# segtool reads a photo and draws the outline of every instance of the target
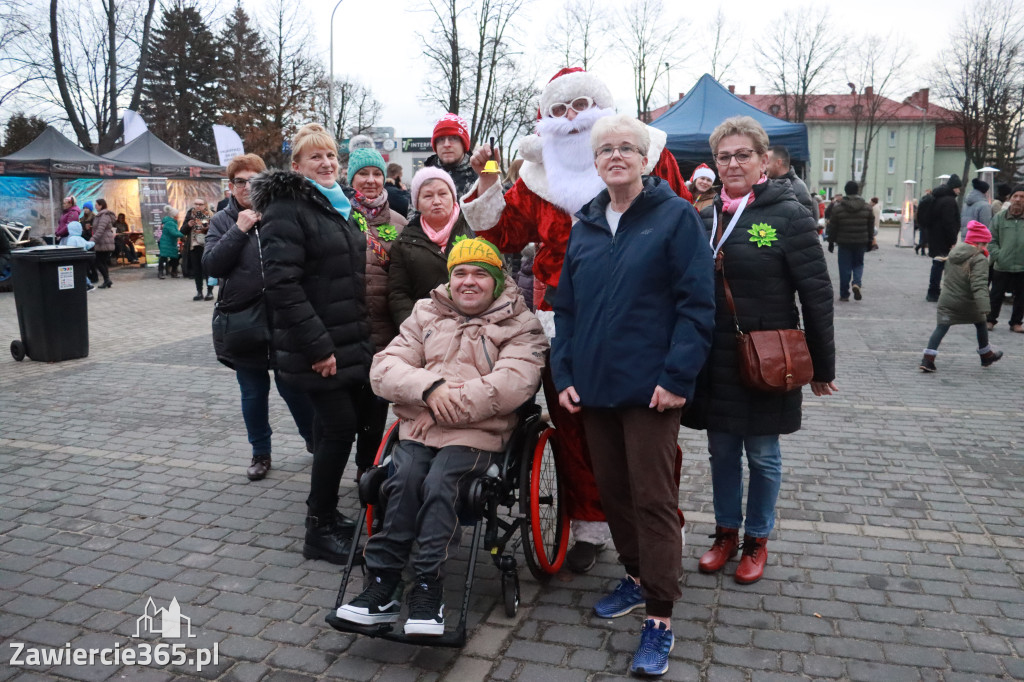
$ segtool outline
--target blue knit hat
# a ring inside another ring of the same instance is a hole
[[[348,184],[351,185],[353,177],[360,169],[371,166],[379,168],[385,177],[387,173],[386,165],[381,154],[374,149],[365,148],[361,148],[351,152],[349,156],[347,178]]]
[[[92,201],[87,201],[82,205],[83,209],[87,209],[91,211],[94,211],[94,205]]]

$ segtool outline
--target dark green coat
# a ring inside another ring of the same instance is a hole
[[[990,309],[988,286],[989,265],[985,254],[975,246],[961,242],[951,250],[945,262],[937,311],[937,323],[946,325],[971,324],[985,321]]]
[[[421,226],[421,215],[416,215],[395,241],[390,252],[391,263],[388,275],[388,300],[390,312],[395,323],[399,327],[411,313],[416,301],[426,298],[434,288],[448,281],[447,260],[450,245],[460,236],[473,237],[473,233],[463,215],[459,216],[449,235],[449,240],[443,250],[429,239]]]
[[[1015,217],[1011,216],[1008,209],[996,215],[991,224],[992,241],[989,246],[990,259],[994,269],[1001,272],[1024,272],[1024,215]]]

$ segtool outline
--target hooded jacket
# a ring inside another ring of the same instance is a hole
[[[927,211],[928,244],[930,257],[936,257],[946,256],[957,241],[960,229],[960,212],[955,192],[945,184],[933,189],[932,195],[934,199]]]
[[[159,256],[162,258],[170,258],[175,259],[179,258],[178,240],[184,237],[183,233],[178,229],[178,225],[176,220],[169,216],[164,216],[161,221],[161,235],[159,241]]]
[[[466,153],[461,160],[452,166],[448,166],[441,163],[436,153],[426,159],[423,166],[440,168],[449,174],[453,178],[457,193],[456,202],[467,193],[476,181],[477,175],[470,162],[470,154]]]
[[[835,358],[832,285],[814,219],[799,205],[788,183],[771,180],[753,187],[755,199],[747,206],[722,248],[724,273],[730,285],[741,330],[748,331],[797,328],[802,323],[814,370],[813,380],[823,382],[835,379]],[[745,436],[789,434],[800,429],[802,394],[800,389],[780,394],[760,392],[746,387],[740,380],[734,320],[725,299],[721,274],[716,277],[716,316],[713,342],[710,357],[700,376],[692,407],[683,414],[683,425]],[[753,241],[749,231],[755,223],[774,227],[778,239],[763,247]],[[706,228],[705,240],[711,237],[712,210],[722,211],[721,199],[701,214]]]
[[[604,214],[611,199],[606,189],[576,214],[579,219],[570,236],[554,302],[556,332],[550,365],[558,392],[574,385],[583,406],[605,408],[648,406],[657,385],[689,400],[693,396],[695,382],[710,349],[714,318],[713,260],[697,214],[688,201],[677,196],[665,180],[650,175],[643,180],[643,189],[622,215],[614,237]]]
[[[845,195],[834,207],[829,218],[827,232],[828,242],[851,247],[869,247],[873,237],[874,225],[874,217],[871,206],[860,196]]]
[[[107,252],[112,252],[115,248],[114,223],[116,219],[116,215],[108,208],[100,211],[94,216],[92,238],[96,245],[96,251]]]
[[[503,450],[517,422],[515,411],[535,394],[538,389],[548,343],[537,318],[528,310],[522,296],[515,287],[506,288],[489,309],[478,316],[466,316],[456,308],[447,291],[447,284],[431,290],[430,296],[417,302],[411,314],[402,325],[399,336],[374,357],[370,375],[371,385],[377,395],[393,402],[395,415],[401,420],[399,439],[409,439],[410,423],[428,409],[423,396],[442,379],[450,386],[456,403],[460,405],[462,421],[452,426],[433,423],[417,441],[434,448],[459,445],[495,452]]]
[[[944,266],[939,300],[937,310],[937,323],[951,325],[985,322],[990,309],[990,301],[988,289],[988,279],[989,271],[988,260],[983,252],[973,245],[961,242],[950,251]]]
[[[272,327],[272,347],[277,368],[283,379],[306,391],[333,390],[366,382],[372,354],[365,300],[365,240],[353,218],[345,219],[304,176],[290,171],[270,170],[257,175],[251,182],[250,197],[254,209],[261,213],[261,233],[266,299]],[[323,377],[312,369],[312,365],[334,354],[338,372],[332,377]]]
[[[87,240],[82,237],[82,229],[81,224],[73,221],[66,226],[68,232],[65,245],[67,246],[83,248],[88,251],[93,249],[96,244],[92,241]]]
[[[58,240],[68,236],[68,223],[72,221],[78,221],[80,214],[80,210],[78,206],[71,206],[62,212],[62,213],[55,231],[55,236]]]
[[[960,220],[960,238],[962,241],[966,234],[967,225],[972,219],[982,223],[987,227],[991,227],[993,213],[992,208],[985,194],[976,189],[972,189],[965,199],[961,213]]]

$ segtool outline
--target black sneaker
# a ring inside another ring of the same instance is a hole
[[[578,540],[574,543],[573,547],[568,550],[565,560],[565,564],[572,572],[581,574],[590,571],[594,566],[600,552],[604,546],[603,544],[597,544]]]
[[[409,616],[404,627],[404,634],[410,636],[439,636],[444,634],[444,620],[443,583],[427,579],[418,579],[408,594]]]
[[[400,578],[371,574],[370,582],[363,592],[349,603],[339,607],[336,612],[337,618],[361,625],[371,625],[396,622],[399,616],[401,605],[402,584]]]

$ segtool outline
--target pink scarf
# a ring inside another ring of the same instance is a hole
[[[443,249],[445,248],[452,229],[460,214],[460,209],[458,204],[454,204],[454,208],[446,225],[440,230],[436,231],[428,225],[425,217],[421,217],[420,223],[424,232],[433,243]]]
[[[747,194],[742,197],[734,199],[729,196],[723,183],[720,194],[723,202],[723,213],[732,215],[742,206]],[[754,185],[761,184],[767,181],[767,176],[762,174],[759,180]],[[754,201],[752,196],[749,203]]]

